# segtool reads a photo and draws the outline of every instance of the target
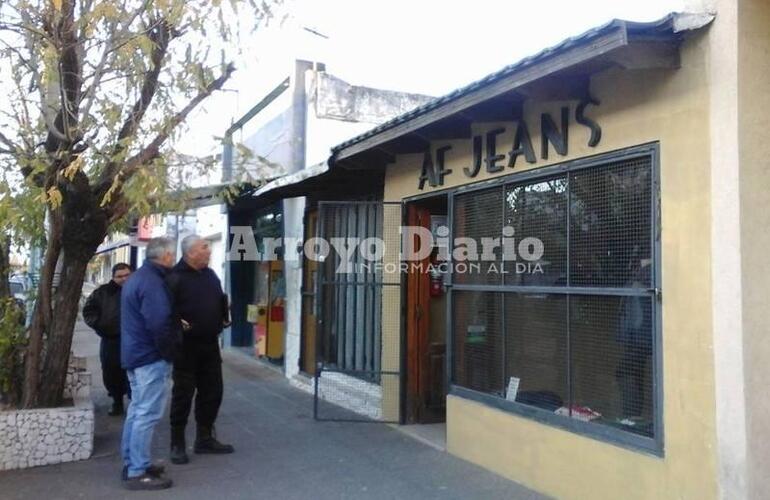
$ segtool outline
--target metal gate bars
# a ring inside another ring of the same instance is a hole
[[[319,221],[314,256],[319,262],[316,284],[317,348],[317,366],[314,382],[314,416],[316,420],[375,422],[399,422],[401,377],[400,360],[401,313],[400,230],[402,215],[400,203],[356,201],[352,202],[319,202]]]

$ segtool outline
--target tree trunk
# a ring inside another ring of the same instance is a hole
[[[50,220],[51,226],[48,237],[38,287],[33,315],[29,330],[28,342],[25,350],[24,369],[24,381],[22,403],[22,408],[32,408],[38,406],[38,395],[44,334],[48,331],[51,320],[51,290],[56,266],[60,254],[61,240],[60,222],[57,214],[52,214]]]
[[[39,383],[38,406],[43,407],[51,407],[60,405],[65,381],[75,324],[78,316],[81,293],[87,267],[90,257],[81,255],[71,256],[64,252],[61,276],[59,284],[53,295],[53,313],[46,344],[46,352],[43,373],[47,375]]]
[[[61,405],[74,328],[78,315],[82,287],[88,263],[107,234],[109,225],[109,214],[100,205],[100,199],[90,192],[85,175],[80,171],[63,191],[62,205],[50,215],[51,228],[38,290],[38,298],[30,331],[29,341],[25,358],[24,407],[53,407]],[[54,274],[61,256],[61,269],[57,287],[53,289]]]

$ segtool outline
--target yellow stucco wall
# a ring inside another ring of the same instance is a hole
[[[768,380],[770,376],[770,336],[767,331],[770,320],[770,262],[767,251],[770,247],[770,125],[770,5],[767,0],[741,0],[738,4],[738,78],[738,104],[740,200],[741,260],[743,292],[743,324],[748,480],[750,498],[770,498],[770,426],[770,399],[768,395]],[[730,242],[725,240],[724,245],[735,246]]]
[[[587,146],[588,130],[571,121],[568,159],[574,159],[659,140],[661,157],[663,372],[665,457],[661,458],[619,447],[539,423],[457,397],[447,399],[448,451],[539,491],[562,498],[623,499],[640,498],[681,498],[708,499],[717,496],[716,476],[713,355],[711,338],[710,205],[708,46],[704,41],[707,33],[697,34],[682,46],[682,67],[677,70],[624,71],[617,68],[592,77],[592,94],[601,100],[601,106],[588,108],[587,114],[601,125],[604,136],[596,149]],[[421,193],[417,188],[422,158],[416,155],[403,155],[386,172],[385,199],[395,201]],[[471,164],[469,140],[436,142],[434,147],[450,144],[454,147],[447,155],[447,167],[453,170],[442,189],[469,182],[461,170]],[[539,155],[539,113],[544,109],[558,110],[559,103],[526,103],[525,108],[535,151]],[[491,176],[483,171],[472,182],[565,161],[552,150],[549,160],[530,166],[520,157],[515,168]],[[503,150],[510,147],[513,126],[509,124],[507,133],[498,138]],[[495,124],[477,125],[475,132],[493,128]]]
[[[382,264],[382,278],[384,285],[382,289],[382,347],[381,362],[382,370],[391,373],[382,375],[381,383],[382,391],[382,399],[381,406],[383,419],[389,421],[398,421],[400,414],[400,377],[392,373],[400,373],[401,331],[401,309],[400,286],[401,276],[398,265],[398,253],[391,251],[384,254]],[[383,231],[382,238],[387,249],[399,248],[400,238],[401,213],[398,207],[391,206],[384,209],[383,218]]]

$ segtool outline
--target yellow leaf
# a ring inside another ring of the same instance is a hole
[[[63,199],[61,192],[55,187],[53,187],[48,190],[47,194],[48,198],[48,201],[52,208],[57,208],[60,206]]]
[[[154,44],[150,38],[143,34],[137,41],[138,46],[139,46],[143,53],[149,56],[152,52],[154,48]]]
[[[68,167],[64,169],[62,173],[63,173],[64,177],[71,181],[74,177],[77,172],[81,169],[83,162],[82,156],[78,156]]]
[[[57,11],[60,11],[62,7],[62,0],[52,0],[52,3],[54,7]]]

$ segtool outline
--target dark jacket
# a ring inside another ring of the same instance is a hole
[[[109,339],[117,339],[120,335],[120,307],[121,287],[111,280],[110,282],[97,288],[88,298],[83,309],[83,318],[86,324],[90,327],[101,337]]]
[[[209,343],[216,342],[226,320],[226,297],[222,289],[220,281],[215,272],[208,267],[201,270],[195,270],[182,259],[168,274],[167,281],[173,300],[173,306],[180,318],[185,320],[191,325],[191,329],[183,333],[186,342]]]
[[[162,266],[147,260],[139,270],[132,274],[123,287],[121,298],[121,363],[124,369],[129,370],[161,360],[172,361],[179,341],[180,329],[179,321],[175,321],[169,292],[165,283],[166,271]]]

